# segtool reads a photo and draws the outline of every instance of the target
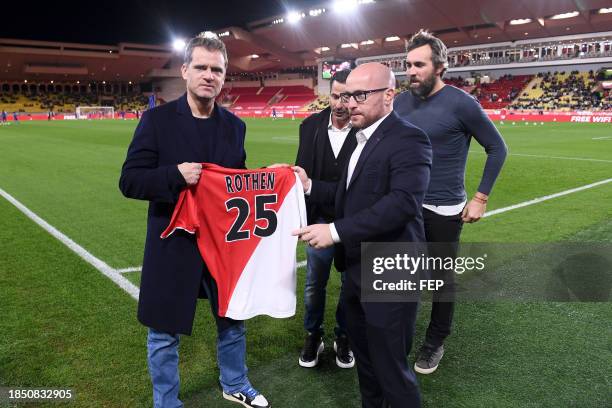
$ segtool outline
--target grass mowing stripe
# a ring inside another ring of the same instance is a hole
[[[497,209],[484,214],[484,217],[490,216],[502,213],[535,204],[555,198],[567,195],[588,189],[611,182],[612,178],[611,178],[579,187],[563,191],[553,194],[541,197],[514,205]]]
[[[84,260],[96,268],[100,272],[107,277],[135,299],[138,299],[140,289],[107,264],[93,255],[85,249],[30,210],[0,187],[0,195],[12,204],[31,220],[37,224],[50,234],[61,242]]]

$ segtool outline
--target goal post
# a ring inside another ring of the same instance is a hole
[[[111,106],[80,106],[76,108],[75,115],[77,119],[114,119],[114,108]]]

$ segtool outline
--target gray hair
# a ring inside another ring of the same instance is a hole
[[[189,65],[192,61],[193,51],[195,47],[203,47],[209,51],[218,51],[223,55],[225,63],[225,67],[227,70],[228,62],[227,50],[224,43],[220,40],[216,34],[207,31],[201,33],[189,40],[185,48],[183,62],[185,65]]]
[[[406,44],[406,53],[422,46],[429,45],[432,51],[432,61],[435,67],[438,68],[443,67],[442,76],[448,67],[448,55],[447,48],[442,41],[427,30],[421,29],[408,40]]]

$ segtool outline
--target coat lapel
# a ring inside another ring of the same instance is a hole
[[[352,174],[351,180],[347,190],[351,188],[363,168],[366,161],[368,157],[375,149],[378,144],[382,139],[385,135],[385,129],[396,120],[396,114],[392,111],[389,115],[378,127],[366,143],[359,157],[358,161]]]
[[[210,156],[214,163],[224,164],[225,157],[232,142],[230,139],[233,134],[232,130],[227,127],[228,122],[225,117],[226,113],[215,103],[214,110],[214,118],[216,122],[216,149]]]
[[[187,101],[187,95],[186,93],[178,100],[177,107],[177,113],[179,116],[179,130],[178,134],[181,135],[189,149],[190,153],[190,161],[197,162],[202,160],[198,158],[202,147],[200,140],[198,136],[197,127]]]

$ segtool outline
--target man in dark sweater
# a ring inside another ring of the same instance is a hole
[[[394,102],[394,109],[398,115],[424,130],[429,136],[433,151],[433,159],[430,182],[423,206],[427,242],[440,244],[430,245],[429,256],[455,257],[463,223],[477,222],[484,214],[489,195],[505,160],[507,149],[501,136],[476,99],[462,90],[443,83],[442,77],[447,67],[447,50],[443,42],[426,31],[421,30],[410,39],[407,48],[407,76],[410,82],[409,90],[399,95]],[[424,342],[418,354],[414,369],[421,374],[429,374],[435,371],[444,353],[443,341],[450,334],[454,310],[453,295],[453,275],[434,270],[432,273],[445,280],[448,289],[434,294],[430,321]],[[472,137],[486,150],[487,158],[483,174],[477,192],[468,202],[464,184],[465,170],[470,142]]]
[[[296,160],[296,165],[302,167],[314,179],[330,182],[338,182],[357,143],[355,134],[357,129],[352,127],[347,106],[341,101],[340,96],[345,90],[345,82],[351,70],[344,70],[336,73],[330,80],[330,106],[322,111],[309,117],[300,125],[298,154]],[[304,327],[307,333],[304,346],[300,354],[299,361],[300,366],[309,368],[317,366],[319,354],[324,350],[323,333],[323,323],[325,307],[326,289],[334,256],[334,246],[320,250],[310,246],[306,248],[307,258],[307,271],[304,295],[305,306]],[[339,301],[336,310],[336,320],[334,349],[336,353],[336,364],[342,368],[350,368],[354,366],[354,360],[346,334],[344,312]],[[307,198],[308,224],[329,223],[335,219],[334,204],[323,205],[310,203]]]

